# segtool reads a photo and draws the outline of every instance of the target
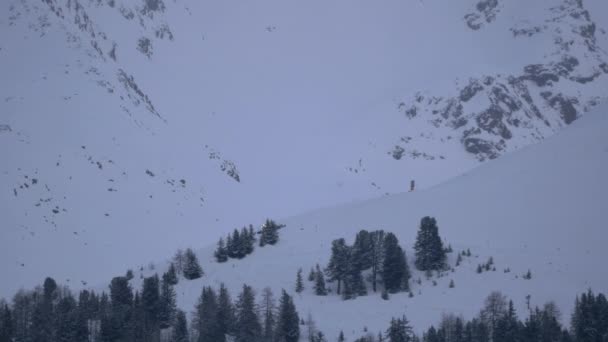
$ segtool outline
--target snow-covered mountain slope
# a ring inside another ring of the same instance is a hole
[[[362,1],[299,1],[95,0],[10,0],[0,3],[0,214],[3,218],[0,230],[1,269],[12,281],[1,283],[0,292],[8,295],[21,286],[33,286],[47,273],[63,281],[97,283],[124,269],[123,264],[137,264],[169,254],[178,247],[206,245],[234,227],[330,205],[404,191],[414,178],[419,188],[427,188],[473,168],[482,161],[526,145],[553,134],[605,97],[608,77],[605,70],[608,17],[605,1],[549,0],[531,4],[527,1],[389,1],[382,6]]]
[[[192,309],[203,285],[218,286],[223,281],[235,295],[244,283],[253,285],[260,294],[263,287],[270,286],[277,294],[282,287],[293,293],[297,268],[302,268],[306,272],[317,263],[327,265],[332,239],[343,237],[351,244],[360,229],[382,229],[395,232],[413,264],[413,244],[420,218],[429,214],[437,218],[441,236],[456,250],[449,256],[449,263],[454,267],[457,252],[469,248],[474,256],[465,258],[462,264],[441,278],[428,279],[419,271],[414,272],[413,280],[422,279],[421,285],[412,280],[413,299],[405,293],[392,295],[389,301],[382,300],[378,292],[354,300],[342,301],[335,293],[326,297],[314,296],[311,282],[306,282],[304,293],[294,296],[299,312],[303,315],[312,314],[318,326],[333,341],[341,329],[350,337],[362,336],[364,326],[372,333],[385,330],[391,317],[406,314],[418,332],[439,321],[442,313],[455,313],[471,319],[477,313],[490,291],[501,291],[513,300],[520,315],[525,316],[529,294],[531,307],[554,301],[562,311],[565,325],[573,307],[575,295],[590,288],[596,291],[607,291],[608,275],[603,271],[608,255],[605,245],[608,238],[605,213],[608,208],[608,184],[605,179],[608,169],[608,106],[604,106],[576,122],[572,126],[541,144],[530,147],[483,165],[471,172],[428,190],[400,194],[316,211],[282,220],[286,227],[282,229],[278,245],[258,248],[243,260],[217,264],[213,257],[214,246],[199,251],[199,258],[206,273],[203,278],[193,281],[181,280],[177,287],[179,306],[188,311]],[[485,262],[492,256],[497,270],[476,274],[476,266]],[[167,265],[157,266],[154,271],[146,269],[143,276],[166,270]],[[141,286],[137,271],[133,283],[134,288]],[[528,280],[522,277],[529,269],[533,277]],[[450,280],[454,280],[455,288],[448,288]]]

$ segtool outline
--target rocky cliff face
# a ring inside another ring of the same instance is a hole
[[[516,39],[529,39],[537,35],[553,42],[551,51],[547,51],[544,62],[527,64],[518,74],[495,74],[472,77],[463,84],[455,86],[451,94],[439,94],[432,92],[419,92],[408,100],[399,103],[398,108],[409,120],[423,120],[429,123],[429,130],[439,127],[446,127],[466,151],[474,155],[480,161],[496,158],[506,152],[542,139],[574,121],[605,98],[602,89],[606,89],[608,76],[607,54],[597,43],[597,27],[581,0],[566,0],[557,6],[546,9],[546,17],[540,19],[538,23],[519,23],[509,29]],[[497,0],[489,1],[478,2],[472,13],[465,16],[465,23],[470,29],[483,31],[500,13],[501,4]],[[400,144],[396,149],[404,149]]]

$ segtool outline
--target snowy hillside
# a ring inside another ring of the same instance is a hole
[[[486,161],[539,141],[561,130],[605,99],[608,86],[608,14],[605,0],[596,0],[496,1],[389,0],[384,6],[362,1],[261,1],[135,0],[8,0],[0,3],[0,217],[0,268],[11,281],[0,284],[0,294],[9,295],[22,286],[31,287],[47,274],[75,287],[99,283],[133,265],[162,259],[180,247],[209,245],[226,232],[244,224],[260,224],[265,217],[284,217],[322,207],[404,192],[414,178],[419,189],[427,189],[470,170]],[[410,217],[407,226],[414,227],[419,217]],[[449,222],[437,213],[441,227]]]
[[[223,281],[234,294],[238,292],[243,283],[252,284],[260,294],[263,287],[270,285],[277,294],[282,287],[293,293],[297,268],[301,267],[306,272],[317,263],[327,265],[332,240],[343,236],[350,244],[360,229],[393,231],[405,248],[413,270],[413,244],[420,218],[429,214],[437,218],[441,236],[452,246],[455,252],[449,255],[449,264],[454,266],[457,251],[470,249],[473,254],[445,276],[428,279],[420,272],[414,272],[412,284],[413,298],[404,293],[392,295],[389,301],[382,300],[377,292],[353,300],[343,301],[334,293],[326,297],[314,296],[311,282],[305,282],[305,292],[294,297],[301,316],[311,313],[319,328],[333,341],[342,329],[350,340],[361,335],[365,326],[372,333],[385,330],[391,318],[406,314],[418,332],[439,321],[442,313],[462,314],[467,320],[476,315],[486,296],[493,290],[501,291],[514,301],[517,310],[523,316],[527,310],[526,296],[530,295],[531,307],[553,300],[562,311],[565,325],[573,307],[575,295],[590,288],[604,292],[608,287],[608,275],[603,271],[608,254],[605,247],[608,235],[603,223],[608,204],[608,185],[605,180],[608,169],[608,109],[605,105],[547,141],[485,164],[471,172],[428,190],[402,194],[315,211],[279,221],[286,225],[276,246],[257,247],[253,254],[242,260],[218,264],[213,257],[214,246],[199,251],[199,258],[206,275],[199,280],[189,281],[182,279],[176,288],[179,307],[190,312],[204,285],[218,286]],[[485,262],[492,256],[497,270],[476,274],[476,266]],[[166,270],[166,265],[142,272],[146,276]],[[138,271],[133,282],[134,288],[140,288]],[[533,279],[522,278],[529,269]],[[447,287],[451,279],[456,287]],[[423,279],[420,285],[415,282],[419,278]]]

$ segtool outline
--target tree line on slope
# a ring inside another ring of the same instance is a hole
[[[344,238],[335,239],[332,243],[330,260],[323,273],[318,265],[308,274],[308,280],[314,282],[315,295],[325,295],[329,292],[325,284],[325,275],[330,283],[336,283],[336,293],[344,299],[353,299],[359,296],[367,295],[367,283],[363,276],[363,271],[370,271],[366,281],[371,283],[372,292],[377,292],[379,285],[383,285],[383,298],[387,299],[389,293],[396,293],[402,291],[410,291],[410,283],[411,274],[408,264],[406,254],[395,234],[381,230],[372,231],[362,230],[357,233],[353,245],[349,247]],[[442,270],[446,268],[446,252],[438,232],[436,220],[430,217],[424,217],[421,221],[415,244],[415,265],[417,269],[424,271]],[[299,268],[296,279],[296,292],[301,292],[304,287],[302,279],[302,270]]]
[[[527,318],[523,321],[519,319],[512,302],[499,292],[492,292],[486,299],[483,307],[477,317],[467,321],[460,317],[453,314],[443,314],[438,327],[432,326],[425,331],[421,337],[417,336],[405,316],[391,319],[389,327],[384,334],[380,332],[376,335],[368,334],[355,340],[355,342],[502,342],[604,342],[608,341],[608,302],[604,294],[596,295],[590,290],[576,298],[574,311],[571,317],[569,330],[560,323],[561,313],[553,302],[546,303],[541,309],[537,307],[529,310]],[[341,333],[338,341],[342,342],[346,341]]]
[[[210,287],[204,287],[189,324],[184,312],[176,308],[174,283],[167,271],[160,281],[158,275],[144,278],[142,289],[134,292],[126,276],[112,278],[109,288],[109,294],[103,292],[100,296],[93,291],[81,290],[76,299],[68,288],[59,286],[52,278],[47,278],[42,286],[32,291],[21,290],[15,295],[11,305],[0,299],[0,342],[191,342],[223,342],[227,341],[246,342],[299,342],[301,320],[290,295],[283,291],[277,308],[272,291],[268,288],[264,289],[261,304],[256,303],[255,292],[246,284],[234,303],[225,285],[221,284],[218,292]],[[319,331],[316,336],[324,336]]]
[[[267,245],[275,245],[279,239],[279,230],[285,226],[278,224],[275,221],[267,219],[259,232],[255,232],[253,226],[243,227],[240,231],[236,229],[224,239],[223,237],[219,239],[214,255],[217,262],[222,263],[228,261],[229,258],[238,259],[242,259],[253,252],[255,248],[256,234],[260,235],[259,240],[259,246],[263,247]]]
[[[83,342],[163,341],[172,342],[301,342],[301,326],[308,326],[306,340],[310,342],[328,342],[323,333],[317,330],[311,316],[305,321],[301,319],[289,294],[283,290],[277,307],[272,291],[266,287],[262,292],[261,301],[257,304],[254,290],[246,284],[234,303],[227,289],[222,283],[217,291],[209,286],[203,288],[189,323],[184,312],[175,308],[175,295],[169,277],[165,272],[160,283],[157,275],[145,278],[141,291],[133,291],[126,277],[112,278],[109,295],[104,292],[100,296],[89,290],[80,291],[77,300],[67,287],[60,287],[51,277],[33,291],[19,290],[10,304],[0,299],[0,342]],[[499,292],[493,292],[487,297],[479,314],[469,321],[453,314],[444,314],[437,327],[431,326],[420,337],[415,334],[405,315],[390,320],[386,331],[374,335],[369,333],[354,342],[589,342],[608,342],[608,301],[603,293],[596,295],[589,290],[575,298],[575,305],[568,328],[562,325],[560,311],[552,301],[539,308],[530,308],[526,320],[519,319],[512,302]],[[344,333],[340,332],[337,342],[345,342]]]

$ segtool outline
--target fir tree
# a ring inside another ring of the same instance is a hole
[[[368,269],[372,267],[373,258],[372,247],[372,241],[371,234],[366,230],[362,230],[357,233],[354,243],[352,247],[352,261],[359,270],[364,270]]]
[[[256,238],[255,237],[255,233],[252,225],[249,225],[248,229],[243,228],[246,232],[246,241],[245,248],[246,256],[250,254],[254,251]]]
[[[278,242],[279,238],[278,230],[284,226],[278,224],[272,220],[267,219],[261,230],[260,245],[262,247],[266,245],[273,245]]]
[[[342,297],[344,299],[353,299],[358,296],[362,296],[367,294],[367,290],[362,276],[361,270],[359,267],[359,263],[353,260],[354,251],[352,247],[347,249],[348,256],[347,267],[347,271],[346,275],[343,280],[344,288],[343,286]]]
[[[171,326],[175,320],[176,308],[176,295],[175,291],[171,282],[172,280],[171,274],[172,273],[168,272],[163,275],[160,288],[160,296],[159,303],[160,307],[158,316],[161,329],[165,329]]]
[[[509,301],[508,309],[506,314],[500,317],[497,322],[492,338],[493,342],[504,342],[517,341],[520,335],[518,321],[516,313],[512,301]]]
[[[300,268],[299,267],[296,278],[296,282],[295,289],[296,293],[301,293],[304,289],[303,279],[302,274],[302,269]]]
[[[340,295],[341,293],[341,286],[342,282],[346,277],[348,273],[349,255],[349,248],[346,244],[343,238],[332,241],[332,247],[330,260],[326,271],[329,277],[330,281],[337,281],[337,294]]]
[[[189,247],[184,254],[184,259],[183,274],[185,279],[192,280],[202,277],[203,271],[199,263],[196,254]]]
[[[307,278],[309,282],[310,281],[315,281],[316,277],[316,274],[314,268],[311,267],[310,271]]]
[[[169,285],[173,286],[178,284],[179,279],[178,279],[177,275],[177,271],[174,263],[172,262],[171,261],[168,271],[163,275],[163,279],[165,279],[165,277]]]
[[[238,255],[239,253],[240,258],[243,258],[249,254],[253,251],[253,246],[250,246],[251,242],[252,244],[252,239],[249,235],[249,230],[245,227],[243,227],[240,232],[240,236],[241,242],[239,248]]]
[[[59,300],[54,315],[56,337],[56,341],[75,342],[85,341],[88,337],[88,333],[84,312],[78,310],[77,302],[69,292]]]
[[[398,240],[395,235],[391,233],[387,233],[385,237],[384,246],[385,251],[383,265],[382,275],[385,288],[388,292],[393,293],[409,289],[409,282],[410,274],[404,252],[399,245]]]
[[[236,229],[233,230],[232,236],[231,243],[232,241],[231,247],[232,247],[228,252],[228,256],[231,258],[235,258],[240,259],[244,257],[242,253],[243,249],[242,245],[243,243],[240,232]]]
[[[375,293],[377,290],[377,281],[378,275],[382,273],[384,258],[384,252],[385,254],[384,245],[385,235],[384,231],[380,230],[378,231],[374,231],[370,233],[371,254],[371,267],[372,271],[371,275],[372,281],[372,288]]]
[[[225,342],[225,336],[222,332],[218,320],[218,316],[219,308],[216,293],[211,287],[204,287],[198,302],[195,315],[193,322],[193,327],[198,331],[198,338],[197,342]]]
[[[252,342],[259,341],[261,337],[261,327],[257,313],[255,302],[255,296],[251,287],[244,284],[242,293],[239,295],[236,306],[237,308],[237,312],[236,317],[237,323],[235,331],[236,342]]]
[[[429,270],[442,270],[445,266],[446,254],[440,237],[439,237],[437,224],[435,219],[427,216],[422,219],[415,243],[416,261],[416,267],[420,270],[424,271]]]
[[[315,273],[315,283],[314,287],[315,291],[315,294],[319,296],[323,296],[327,295],[327,290],[325,284],[325,278],[323,273],[320,269],[319,265],[317,263],[316,268],[317,268]]]
[[[144,308],[142,304],[141,297],[138,291],[136,291],[134,296],[132,312],[131,324],[129,328],[131,330],[130,334],[126,339],[127,341],[142,342],[146,342],[147,335],[145,317],[146,316]],[[112,339],[106,339],[103,341],[112,341]]]
[[[226,239],[226,254],[228,258],[235,258],[236,256],[235,249],[235,245],[232,238],[231,234],[228,234],[227,238]]]
[[[189,342],[189,336],[186,316],[184,312],[179,309],[176,314],[176,318],[171,342]]]
[[[13,341],[14,333],[14,325],[11,311],[8,305],[4,304],[5,305],[0,305],[0,342],[9,342]]]
[[[159,317],[161,307],[160,296],[160,289],[158,275],[153,275],[155,276],[145,278],[143,284],[143,289],[141,295],[141,300],[144,316],[144,323],[145,341],[160,341],[160,326]]]
[[[451,280],[450,279],[449,288],[454,288],[455,286],[454,282],[455,281]]]
[[[600,341],[605,342],[600,339],[605,339],[608,334],[608,302],[606,298],[603,294],[595,295],[590,289],[587,292],[576,298],[574,311],[571,318],[571,330],[573,339],[578,342],[580,341],[585,342]]]
[[[300,328],[298,323],[300,320],[299,316],[296,310],[291,297],[283,290],[279,306],[278,319],[275,338],[277,342],[295,342],[299,341],[300,333]]]
[[[276,306],[272,291],[269,287],[265,287],[262,293],[261,312],[263,319],[262,341],[267,342],[272,342],[274,337],[274,333],[276,322],[275,312]]]
[[[214,256],[217,262],[220,263],[226,262],[228,259],[228,254],[224,242],[223,238],[219,238],[218,244],[217,248],[214,253]]]
[[[344,342],[345,340],[344,334],[343,331],[340,331],[339,337],[338,338],[338,342]]]
[[[236,319],[234,306],[230,295],[227,288],[222,282],[220,285],[218,300],[218,316],[217,314],[219,329],[223,334],[232,334],[234,330],[234,326]]]
[[[36,304],[32,316],[32,324],[38,328],[32,330],[32,339],[34,342],[45,341],[50,338],[52,339],[56,336],[56,332],[52,323],[55,309],[54,304],[55,301],[58,297],[58,286],[53,278],[48,277],[44,280],[42,298]]]
[[[106,341],[127,341],[132,335],[132,331],[133,323],[132,319],[133,303],[133,293],[128,281],[125,277],[114,277],[110,284],[110,302],[109,315],[105,327],[102,320],[102,331]]]
[[[185,255],[183,250],[179,249],[178,249],[173,259],[173,262],[175,266],[177,274],[183,274],[183,272],[185,264]]]
[[[411,327],[406,317],[402,315],[402,318],[392,318],[388,329],[386,334],[390,342],[409,342],[413,340],[413,332]]]

